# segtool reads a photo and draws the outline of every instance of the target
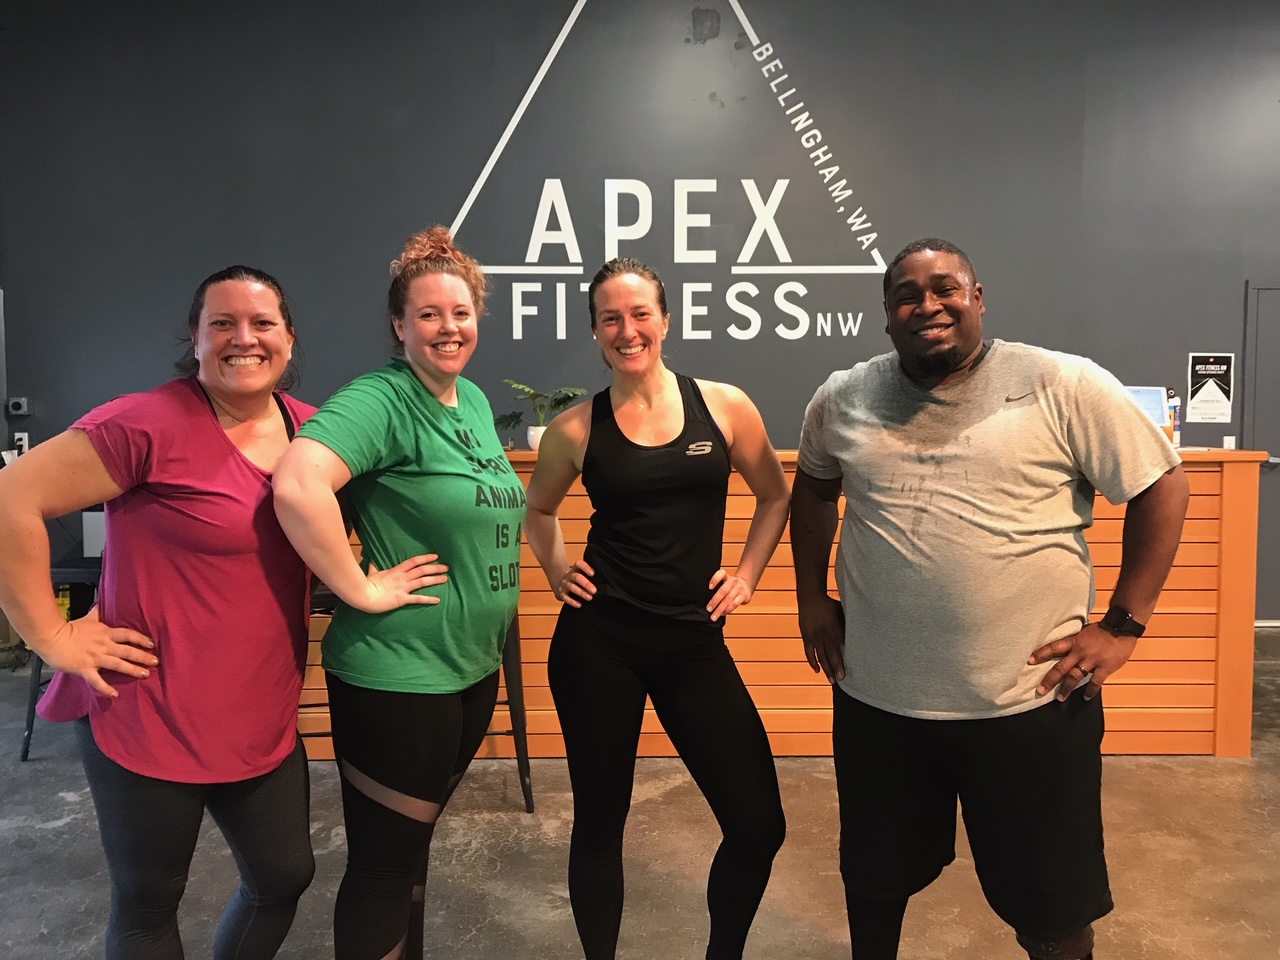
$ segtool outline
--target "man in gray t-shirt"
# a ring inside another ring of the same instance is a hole
[[[1101,684],[1130,657],[1172,564],[1189,495],[1179,456],[1113,377],[1088,359],[982,337],[983,292],[967,255],[947,241],[928,238],[905,247],[885,273],[885,307],[894,351],[832,375],[809,402],[801,438],[791,518],[801,629],[809,661],[834,683],[833,739],[841,812],[841,865],[857,960],[895,958],[905,904],[954,858],[955,805],[959,798],[984,893],[1033,959],[1076,960],[1092,956],[1092,921],[1110,911],[1100,809]],[[1095,491],[1126,507],[1123,561],[1110,610],[1100,623],[1087,622],[1095,594],[1084,530],[1091,524]],[[826,594],[827,568],[842,493],[846,503],[836,564],[840,601]]]

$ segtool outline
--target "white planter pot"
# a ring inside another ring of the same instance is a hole
[[[546,428],[545,426],[529,426],[527,429],[527,440],[529,447],[532,451],[537,451],[542,436]]]

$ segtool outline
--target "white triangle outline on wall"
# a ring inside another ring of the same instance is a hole
[[[565,22],[509,121],[450,227],[450,233],[455,237],[560,50],[588,0],[576,0]],[[789,274],[883,274],[887,266],[878,249],[874,248],[870,251],[875,262],[869,265],[794,265],[768,266],[734,265],[732,273]],[[493,273],[514,274],[581,273],[581,267],[552,267],[533,264],[497,267],[486,266],[487,271]],[[727,0],[754,49],[759,46],[759,39],[738,0]]]

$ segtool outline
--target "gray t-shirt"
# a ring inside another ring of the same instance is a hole
[[[815,479],[841,479],[846,504],[837,559],[837,581],[846,615],[844,692],[876,708],[913,717],[944,719],[982,718],[1019,713],[1049,701],[1034,691],[1049,666],[1026,664],[1029,654],[1044,643],[1074,634],[1087,621],[1094,599],[1092,568],[1083,531],[1091,525],[1095,488],[1113,503],[1127,502],[1181,461],[1163,434],[1136,406],[1116,378],[1088,359],[996,339],[977,369],[957,382],[926,390],[906,378],[896,354],[882,355],[830,376],[806,409],[798,457],[799,467]]]

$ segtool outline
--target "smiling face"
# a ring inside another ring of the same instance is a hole
[[[415,278],[408,288],[403,316],[392,318],[393,331],[404,347],[404,356],[419,378],[436,397],[446,402],[456,394],[456,381],[474,352],[477,339],[477,317],[470,288],[460,276],[444,273],[428,273]]]
[[[951,375],[964,370],[981,351],[983,343],[982,318],[985,312],[982,287],[962,260],[954,254],[926,249],[906,257],[895,267],[889,283],[885,303],[888,333],[906,371],[911,378],[933,385],[945,382]]]
[[[192,332],[194,355],[198,363],[198,379],[211,394],[229,400],[241,400],[270,392],[276,387],[292,356],[294,336],[282,315],[279,297],[270,286],[250,280],[226,280],[208,286],[197,326]]]
[[[615,372],[632,376],[641,376],[661,364],[661,345],[669,329],[670,317],[661,311],[657,287],[653,281],[632,273],[611,277],[596,288],[593,301],[595,309],[593,330],[606,362]]]

